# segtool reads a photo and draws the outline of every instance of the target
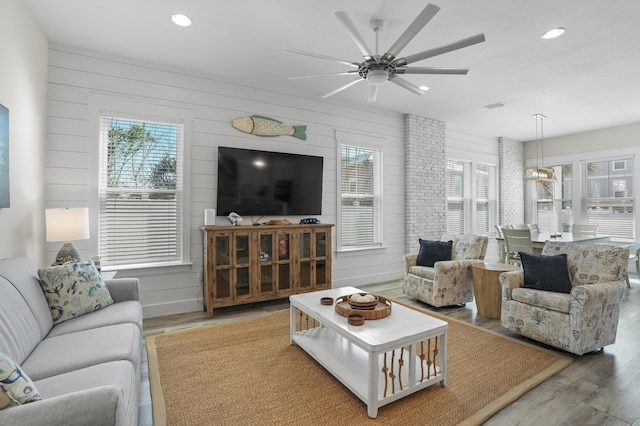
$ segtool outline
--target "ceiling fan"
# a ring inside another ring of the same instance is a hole
[[[400,52],[426,25],[438,12],[440,8],[432,4],[426,6],[383,56],[378,53],[378,34],[383,28],[383,20],[375,19],[370,22],[370,30],[375,33],[375,54],[368,46],[366,42],[347,13],[343,11],[335,12],[336,16],[343,25],[364,57],[364,62],[356,62],[296,49],[288,48],[284,50],[294,53],[340,63],[355,69],[342,72],[295,77],[289,79],[298,79],[332,75],[355,75],[356,79],[321,97],[326,98],[365,80],[370,84],[368,102],[375,102],[379,87],[387,81],[394,83],[418,95],[422,95],[426,90],[419,87],[400,77],[401,74],[433,74],[466,75],[469,70],[460,68],[408,67],[407,65],[432,57],[486,41],[483,33],[462,39],[448,44],[411,55],[399,58],[397,57]]]

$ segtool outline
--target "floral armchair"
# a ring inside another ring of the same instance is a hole
[[[451,260],[439,261],[432,267],[417,265],[418,254],[403,255],[404,269],[403,292],[408,295],[430,305],[437,307],[447,306],[472,302],[474,298],[471,267],[473,263],[483,262],[487,249],[488,237],[470,234],[444,234],[440,241],[453,241],[451,256]]]
[[[620,306],[624,290],[629,256],[628,248],[596,244],[584,244],[560,242],[546,242],[541,255],[558,255],[565,254],[570,284],[566,293],[524,288],[524,271],[517,271],[502,273],[499,278],[502,290],[502,301],[501,322],[502,326],[514,332],[557,348],[579,355],[596,350],[615,343]]]

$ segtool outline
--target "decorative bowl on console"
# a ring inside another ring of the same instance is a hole
[[[379,297],[371,294],[365,293],[354,293],[348,297],[348,302],[352,309],[365,310],[371,310],[375,309],[379,301]]]

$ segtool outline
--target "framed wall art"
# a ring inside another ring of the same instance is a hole
[[[6,208],[10,207],[10,181],[9,158],[9,110],[0,103],[0,208]]]

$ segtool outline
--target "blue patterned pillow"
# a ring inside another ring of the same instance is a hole
[[[38,273],[41,285],[48,302],[54,325],[99,309],[114,303],[111,296],[100,274],[92,262],[79,262],[39,269]]]
[[[7,408],[41,400],[41,397],[30,378],[26,375],[14,361],[5,354],[0,353],[0,410]]]

